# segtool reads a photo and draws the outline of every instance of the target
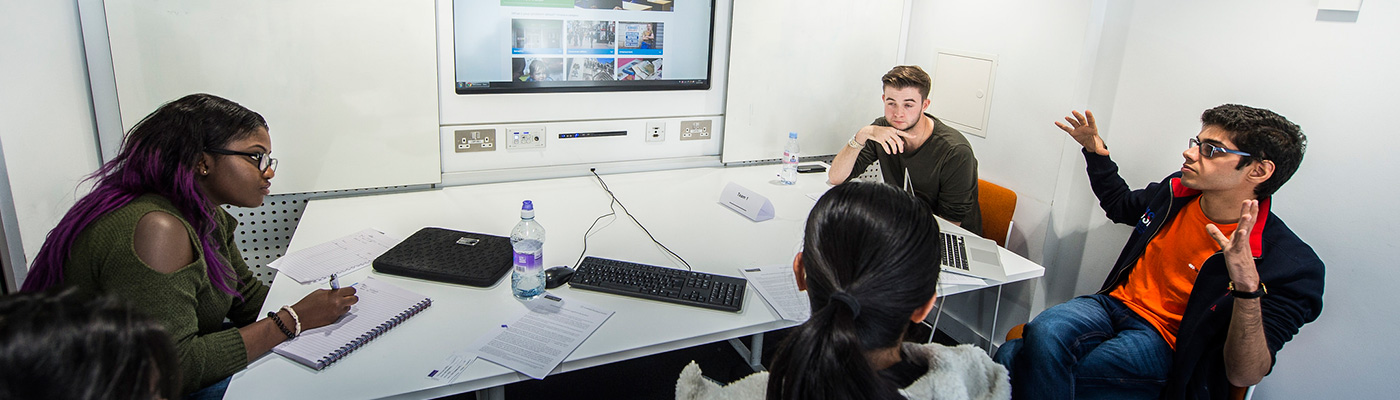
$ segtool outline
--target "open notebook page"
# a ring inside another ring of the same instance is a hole
[[[298,336],[274,347],[273,351],[318,370],[332,363],[386,331],[431,304],[431,300],[424,296],[370,277],[354,285],[359,300],[350,311],[333,324],[304,331]]]

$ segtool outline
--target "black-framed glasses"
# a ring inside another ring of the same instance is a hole
[[[1234,154],[1244,157],[1249,157],[1253,154],[1241,151],[1228,149],[1209,143],[1199,141],[1197,138],[1190,138],[1188,148],[1195,147],[1199,147],[1199,154],[1205,158],[1213,158],[1223,153]]]
[[[276,158],[271,157],[265,153],[254,153],[235,151],[223,149],[211,149],[203,150],[209,153],[222,155],[241,156],[249,157],[259,170],[265,173],[269,171],[275,171],[278,162]]]

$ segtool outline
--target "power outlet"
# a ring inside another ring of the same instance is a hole
[[[681,121],[681,136],[680,140],[707,140],[711,138],[712,120],[693,120],[691,121]]]
[[[665,123],[661,121],[650,121],[646,123],[646,129],[645,134],[647,142],[665,142]]]
[[[545,128],[541,126],[527,127],[508,128],[508,136],[506,144],[508,149],[540,149],[545,148]]]
[[[456,153],[495,151],[495,145],[496,129],[474,129],[472,130],[460,130],[454,131],[454,143]]]

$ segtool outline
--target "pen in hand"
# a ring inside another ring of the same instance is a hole
[[[336,290],[340,289],[340,285],[338,279],[337,274],[332,274],[330,277],[330,285],[332,290]]]

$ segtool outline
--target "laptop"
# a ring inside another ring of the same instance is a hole
[[[1004,281],[1008,278],[1001,262],[997,244],[993,241],[973,235],[950,232],[950,228],[954,225],[937,217],[940,225],[940,233],[943,237],[943,257],[941,263],[942,271],[996,281]]]
[[[951,232],[957,226],[941,218],[935,217],[940,226],[940,233],[943,238],[943,255],[941,263],[942,271],[1000,282],[1006,281],[1007,277],[1001,262],[997,244],[993,241],[974,235]],[[904,182],[903,189],[912,195],[914,194],[909,173],[906,167],[904,171]]]

